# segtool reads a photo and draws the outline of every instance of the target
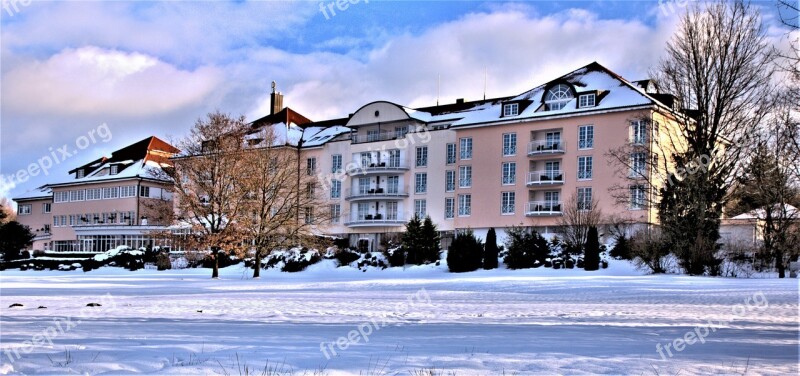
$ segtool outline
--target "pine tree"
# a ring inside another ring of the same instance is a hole
[[[600,249],[598,232],[597,227],[593,226],[589,228],[587,236],[587,241],[584,247],[584,269],[587,271],[594,271],[599,269],[600,260],[599,255]]]
[[[35,237],[28,227],[21,224],[15,221],[11,221],[0,225],[0,250],[2,253],[4,261],[10,261],[20,258],[20,251],[25,248],[31,245],[34,238]]]
[[[404,255],[405,253],[406,263],[411,264],[420,264],[419,260],[421,256],[419,256],[422,246],[421,242],[422,236],[422,224],[418,216],[416,214],[406,225],[406,230],[402,236],[402,243],[401,250]]]
[[[437,227],[432,221],[430,217],[427,215],[423,222],[420,234],[421,235],[420,244],[420,251],[418,257],[418,264],[434,263],[440,260],[441,255],[440,238]]]
[[[481,267],[483,255],[483,246],[470,229],[466,233],[458,234],[453,241],[450,246],[447,257],[448,267],[451,272],[468,272],[477,270]]]
[[[486,242],[484,247],[484,254],[483,267],[487,270],[494,269],[498,267],[498,256],[499,252],[496,239],[496,232],[494,228],[490,228],[487,234]]]

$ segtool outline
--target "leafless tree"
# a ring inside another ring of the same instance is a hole
[[[579,200],[577,193],[573,193],[570,197],[564,204],[563,211],[558,223],[559,227],[559,232],[565,242],[569,248],[577,251],[583,249],[587,239],[590,227],[597,227],[600,223],[603,216],[597,199],[593,199],[589,202]]]
[[[216,111],[197,121],[187,137],[177,142],[176,147],[181,150],[180,156],[173,159],[174,167],[163,168],[163,174],[174,182],[175,215],[179,225],[189,226],[180,238],[186,248],[204,251],[210,249],[214,262],[212,278],[219,278],[219,258],[231,253],[243,254],[248,247],[243,237],[244,233],[237,222],[246,208],[245,192],[239,182],[246,172],[250,161],[244,157],[244,146],[243,137],[247,128],[244,117],[234,118],[229,115]]]
[[[325,246],[318,236],[320,227],[324,226],[331,221],[331,213],[324,197],[326,193],[318,187],[317,178],[319,171],[303,165],[302,154],[296,146],[283,144],[276,138],[273,128],[267,126],[249,134],[251,145],[245,154],[248,161],[247,172],[239,180],[246,192],[245,203],[248,212],[241,218],[240,223],[248,238],[253,242],[255,257],[254,279],[260,276],[261,260],[273,250],[301,244],[308,246]]]

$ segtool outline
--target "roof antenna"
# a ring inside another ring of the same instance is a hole
[[[437,100],[436,105],[439,106],[440,90],[440,74],[437,74]]]
[[[484,85],[483,96],[483,100],[486,100],[487,79],[487,69],[485,65],[484,70]]]

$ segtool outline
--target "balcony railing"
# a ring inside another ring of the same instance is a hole
[[[399,226],[405,224],[406,222],[405,216],[399,214],[393,215],[387,215],[380,213],[369,214],[352,218],[344,224],[347,226],[356,226],[360,227],[375,226]]]
[[[548,171],[534,171],[529,173],[527,183],[528,186],[543,185],[564,184],[564,176],[563,171],[559,170],[550,170]]]
[[[566,148],[565,142],[560,140],[558,141],[547,141],[542,140],[538,141],[533,141],[528,144],[528,156],[543,155],[553,154],[564,153]]]
[[[384,187],[377,187],[379,188],[359,189],[348,189],[345,198],[348,200],[375,199],[387,199],[407,197],[409,196],[407,187],[398,187],[394,188]]]
[[[528,203],[526,212],[526,216],[533,216],[556,215],[561,215],[563,206],[561,201],[533,201]]]
[[[347,174],[352,175],[356,175],[375,174],[397,172],[409,170],[409,167],[402,162],[395,162],[393,163],[388,161],[372,162],[367,165],[362,165],[361,161],[352,161],[348,168]]]
[[[361,143],[382,141],[398,139],[399,138],[404,138],[394,132],[379,132],[381,133],[363,135],[351,134],[351,142],[354,144]]]

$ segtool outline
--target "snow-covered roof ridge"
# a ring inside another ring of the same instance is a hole
[[[28,191],[13,198],[11,198],[15,201],[32,200],[39,199],[43,199],[52,197],[52,190],[46,186],[42,186]]]
[[[738,215],[730,218],[736,220],[743,220],[762,219],[762,220],[766,218],[766,212],[762,207],[761,209],[757,209],[744,213]],[[784,204],[783,210],[791,217],[796,217],[798,213],[798,209],[790,204]],[[774,208],[776,210],[780,210],[779,205],[775,205]]]

